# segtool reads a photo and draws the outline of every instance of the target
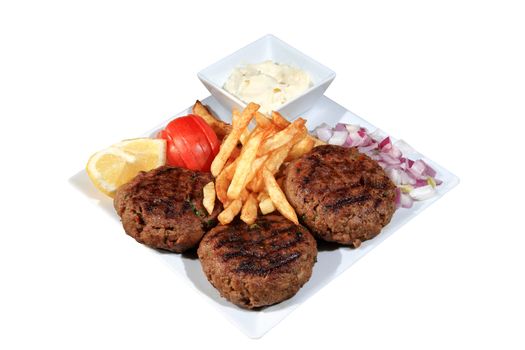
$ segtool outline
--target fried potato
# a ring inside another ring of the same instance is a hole
[[[282,116],[279,112],[273,111],[272,114],[272,122],[280,128],[283,129],[287,127],[290,123],[290,121],[289,121]]]
[[[247,141],[251,134],[250,130],[247,127],[241,135],[239,139],[242,145],[245,145]],[[233,109],[232,116],[232,124],[235,124],[240,117],[240,113],[237,109]]]
[[[262,175],[264,180],[265,188],[268,194],[276,208],[281,214],[289,220],[293,222],[297,225],[299,224],[297,216],[293,208],[287,200],[285,195],[279,186],[272,173],[268,169],[264,168],[262,170]]]
[[[215,178],[215,189],[217,196],[217,197],[222,204],[225,205],[228,203],[227,191],[230,183],[230,181],[228,178],[228,173],[224,171]]]
[[[272,112],[272,122],[282,128],[286,128],[290,123],[287,119],[282,116],[279,112]],[[326,144],[326,142],[322,141],[319,139],[315,137],[310,134],[307,134],[308,141],[305,140],[303,145],[299,146],[301,147],[308,148],[304,146],[311,144],[309,143],[313,144],[312,148],[317,146]],[[293,148],[291,152],[294,152],[294,157],[291,159],[295,159],[299,157],[301,156],[299,155],[300,156],[295,155],[298,154],[299,150],[294,151]],[[285,160],[290,161],[291,156]],[[309,152],[309,150],[305,152],[302,154]]]
[[[258,155],[263,155],[280,147],[291,141],[298,133],[306,134],[305,121],[303,118],[298,118],[286,128],[278,132],[264,141],[259,150]]]
[[[254,103],[250,103],[243,111],[237,121],[233,126],[232,130],[225,139],[220,148],[219,152],[212,162],[211,167],[211,171],[212,175],[216,177],[220,173],[231,154],[234,148],[236,147],[240,137],[255,114],[260,106]]]
[[[262,128],[267,128],[273,125],[270,119],[266,117],[266,116],[259,112],[258,111],[255,115],[256,124]]]
[[[260,202],[264,200],[265,199],[269,198],[268,194],[266,192],[262,191],[263,192],[259,192],[257,196],[257,201]]]
[[[262,178],[262,166],[259,171],[255,173],[255,175],[252,180],[247,186],[250,190],[257,193],[263,191],[264,189],[264,182]]]
[[[224,139],[218,154],[211,165],[211,171],[215,178],[215,188],[216,198],[223,203],[224,209],[219,216],[219,221],[223,224],[230,223],[239,212],[241,220],[249,224],[255,222],[259,208],[263,216],[277,210],[285,217],[294,223],[298,223],[297,214],[287,200],[282,190],[283,177],[280,171],[285,163],[300,157],[322,142],[314,137],[308,134],[304,119],[298,118],[291,123],[278,112],[272,112],[271,117],[258,112],[259,106],[251,102],[243,111],[233,110],[231,131]],[[253,118],[257,123],[251,132],[247,127]],[[213,206],[207,203],[206,210],[213,210]],[[209,202],[212,198],[206,193],[205,200]]]
[[[228,223],[232,222],[235,217],[240,211],[242,207],[242,201],[239,199],[237,199],[233,201],[218,215],[218,219],[221,224],[224,225],[228,224]]]
[[[192,109],[192,113],[197,115],[204,119],[207,124],[213,129],[219,139],[223,139],[231,130],[232,126],[226,123],[212,115],[207,107],[202,104],[198,99],[194,105]]]
[[[238,199],[242,191],[245,187],[246,181],[253,163],[255,159],[259,146],[263,140],[264,132],[256,132],[248,141],[246,145],[243,149],[238,159],[238,163],[236,167],[235,173],[233,177],[230,185],[228,189],[227,195],[230,200]]]
[[[240,217],[242,221],[246,222],[245,223],[250,225],[254,223],[257,217],[257,213],[258,209],[257,205],[257,201],[254,194],[252,193],[251,192],[246,200],[242,208]]]
[[[239,147],[235,147],[227,161],[225,165],[225,167],[232,163],[233,162],[237,159],[241,152],[241,149]]]
[[[311,137],[308,137],[311,135],[308,135],[304,137],[294,145],[293,145],[288,154],[285,160],[286,162],[294,160],[309,152],[315,145],[315,139]]]
[[[239,158],[237,158],[225,167],[221,173],[225,173],[225,175],[230,182],[233,178],[237,165],[239,161]]]
[[[213,181],[206,184],[203,188],[203,205],[209,214],[211,215],[213,211],[215,205],[215,201],[216,195],[214,182]]]
[[[268,158],[268,154],[263,156],[255,159],[253,162],[252,166],[248,175],[246,179],[246,184],[249,184],[253,179],[259,171],[264,164],[267,158]]]
[[[275,211],[276,209],[271,199],[266,192],[261,192],[259,198],[260,196],[259,203],[259,207],[263,215],[266,215],[270,213]]]
[[[279,169],[285,160],[293,144],[289,143],[288,143],[272,152],[270,154],[267,160],[264,164],[264,167],[269,170],[272,174],[275,174]]]

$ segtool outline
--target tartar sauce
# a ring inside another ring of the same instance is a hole
[[[311,86],[311,81],[309,76],[305,71],[285,64],[281,64],[270,61],[266,61],[258,64],[249,64],[243,67],[235,68],[224,85],[225,90],[231,93],[246,103],[254,102],[260,105],[260,112],[265,113],[269,113],[274,110],[277,110],[280,106],[299,95]]]

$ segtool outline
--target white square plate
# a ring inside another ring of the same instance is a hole
[[[365,242],[357,249],[353,249],[346,247],[320,246],[316,264],[311,278],[294,297],[279,304],[265,308],[259,311],[251,311],[242,309],[221,298],[219,294],[208,281],[201,268],[199,260],[187,254],[182,255],[157,251],[146,247],[166,263],[176,272],[182,275],[184,279],[222,313],[232,323],[251,338],[258,338],[262,336],[302,303],[401,227],[404,224],[414,217],[458,184],[459,180],[456,176],[434,162],[412,150],[406,155],[412,158],[422,158],[438,172],[436,177],[444,182],[438,187],[436,196],[428,200],[420,202],[415,202],[413,207],[409,209],[397,209],[391,221],[376,238]],[[365,127],[370,131],[377,130],[374,126],[344,108],[323,95],[313,108],[308,111],[308,128],[312,129],[323,122],[334,125],[338,122],[357,124]],[[113,208],[112,200],[96,190],[90,181],[85,171],[81,170],[69,180],[72,184],[106,211],[119,220]],[[231,121],[230,112],[223,108],[212,96],[201,101],[210,107],[215,113],[225,121]],[[172,117],[145,135],[151,136],[173,118]],[[181,116],[191,113],[191,107],[176,115]],[[121,236],[126,237],[122,229]],[[393,142],[397,140],[390,135]]]

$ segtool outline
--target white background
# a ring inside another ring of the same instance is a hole
[[[237,349],[302,348],[391,348],[414,349],[483,348],[517,349],[525,347],[524,228],[523,121],[525,114],[525,14],[516,1],[363,2],[331,1],[200,1],[174,2],[96,1],[0,2],[0,117],[1,123],[0,228],[0,348],[111,349],[212,347]],[[137,136],[208,94],[195,76],[201,68],[270,32],[336,71],[337,76],[326,95],[383,129],[405,140],[461,178],[461,184],[304,304],[260,340],[250,340],[239,332],[157,258],[124,234],[118,221],[104,213],[67,182],[81,168],[92,153],[122,139]]]

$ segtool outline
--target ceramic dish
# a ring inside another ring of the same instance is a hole
[[[444,182],[437,189],[437,195],[430,199],[415,203],[411,209],[397,209],[391,221],[376,238],[365,242],[357,249],[333,245],[320,244],[317,262],[314,266],[312,277],[300,290],[294,297],[278,304],[255,311],[241,309],[220,296],[218,292],[208,281],[202,270],[198,259],[187,254],[166,253],[145,247],[162,260],[197,292],[236,326],[249,337],[256,338],[260,337],[282,320],[283,318],[344,271],[395,232],[404,224],[413,218],[457,185],[459,179],[444,168],[413,150],[405,146],[404,151],[407,156],[414,158],[422,158],[438,172],[436,177]],[[324,122],[334,126],[338,122],[357,124],[366,127],[369,131],[373,131],[377,128],[323,95],[305,116],[308,121],[307,126],[311,129]],[[70,182],[94,203],[119,221],[118,216],[114,210],[112,200],[96,190],[83,169],[71,178]],[[214,98],[210,96],[201,102],[207,105],[221,118],[227,121],[231,121],[231,112],[226,109]],[[174,118],[170,118],[145,134],[145,136],[152,136],[169,121]],[[120,235],[123,239],[132,239],[121,230],[113,233]],[[180,112],[177,116],[185,115],[191,112],[191,107]],[[177,291],[164,291],[169,294]],[[397,140],[391,135],[392,141]]]
[[[198,77],[215,99],[227,109],[231,111],[233,107],[242,110],[247,104],[227,91],[223,87],[233,69],[251,63],[258,63],[269,60],[302,69],[309,74],[313,84],[309,89],[280,107],[276,110],[289,118],[295,118],[312,107],[324,93],[335,77],[335,73],[331,70],[272,35],[267,35],[263,37],[204,69],[198,73]]]

